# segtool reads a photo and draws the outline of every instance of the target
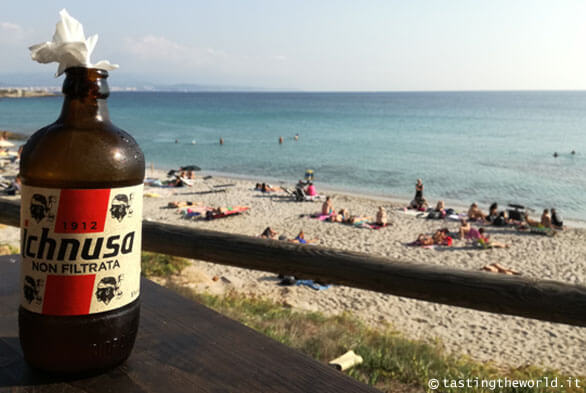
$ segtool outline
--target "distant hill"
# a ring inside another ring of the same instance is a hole
[[[191,83],[166,84],[160,82],[150,81],[145,77],[138,77],[134,75],[114,71],[115,79],[109,79],[110,90],[157,91],[182,92],[237,92],[292,91],[292,89],[276,89],[248,86],[218,85],[195,84]],[[60,91],[63,81],[63,76],[56,78],[51,74],[43,73],[0,73],[0,88],[40,88],[47,89],[51,91]]]

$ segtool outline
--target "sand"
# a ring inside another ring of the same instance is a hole
[[[160,194],[161,198],[145,198],[145,218],[170,223],[245,235],[257,236],[268,226],[292,239],[303,228],[307,238],[319,238],[318,245],[331,248],[358,251],[408,262],[435,264],[476,271],[485,265],[496,262],[520,272],[526,277],[555,280],[582,285],[586,285],[586,229],[569,229],[552,238],[536,235],[519,234],[510,229],[489,229],[492,239],[510,244],[508,249],[474,250],[457,240],[454,248],[426,249],[404,246],[419,234],[446,226],[455,232],[459,226],[458,222],[429,220],[403,213],[404,203],[330,192],[335,209],[346,208],[353,214],[375,216],[378,206],[384,206],[393,225],[379,230],[357,228],[345,225],[318,221],[306,216],[320,210],[322,202],[295,202],[284,193],[265,194],[254,190],[255,180],[215,177],[207,180],[198,177],[192,187],[169,189],[147,187],[146,191]],[[576,374],[586,371],[586,335],[582,328],[447,306],[341,286],[333,286],[326,290],[316,291],[304,286],[279,286],[277,277],[272,273],[236,268],[195,260],[179,277],[172,278],[175,282],[198,290],[220,295],[230,291],[253,296],[261,296],[301,309],[334,314],[349,311],[372,326],[388,323],[409,338],[441,342],[450,353],[465,354],[479,361],[493,361],[498,365],[515,367],[530,364],[553,368]],[[252,208],[243,215],[212,221],[182,219],[177,209],[162,208],[170,201],[190,201],[212,206],[246,205]],[[216,187],[225,184],[233,185],[228,187]],[[213,282],[213,276],[222,278]],[[226,192],[204,193],[219,190]]]
[[[254,190],[255,181],[214,176],[206,181],[199,174],[192,187],[174,188],[145,187],[144,207],[144,219],[246,235],[257,236],[268,226],[292,239],[303,228],[307,238],[319,238],[317,244],[326,247],[364,252],[374,255],[398,259],[405,262],[435,264],[476,271],[485,265],[497,262],[522,273],[524,277],[554,280],[586,286],[586,229],[569,229],[552,238],[540,236],[519,234],[509,229],[488,228],[491,238],[511,245],[508,249],[474,250],[457,240],[454,248],[426,249],[405,246],[420,234],[446,226],[457,232],[458,222],[427,220],[403,212],[404,202],[332,192],[328,192],[336,209],[347,208],[353,214],[375,216],[378,206],[384,206],[393,225],[379,230],[366,229],[319,221],[306,216],[320,210],[321,202],[297,202],[283,193],[264,194]],[[493,361],[496,365],[517,367],[531,364],[563,371],[575,376],[586,371],[586,334],[583,328],[516,317],[494,314],[410,299],[341,286],[333,286],[326,290],[317,291],[304,286],[279,286],[277,277],[271,273],[237,268],[199,261],[193,261],[181,274],[171,279],[176,283],[201,291],[220,295],[230,292],[253,296],[261,296],[303,310],[313,310],[331,314],[349,311],[373,327],[388,324],[410,338],[442,343],[447,352],[466,355],[478,361]],[[165,208],[170,201],[192,201],[211,206],[247,205],[252,209],[241,215],[213,221],[183,219],[176,209]],[[14,229],[0,229],[0,244],[18,238]],[[147,171],[149,175],[164,178],[164,173]]]

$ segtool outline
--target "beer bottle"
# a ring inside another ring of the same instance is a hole
[[[133,138],[110,121],[106,100],[109,95],[106,70],[73,66],[67,69],[63,85],[64,101],[60,117],[53,123],[39,130],[29,138],[22,152],[20,171],[22,182],[21,217],[21,305],[19,309],[19,335],[25,359],[32,367],[59,373],[79,373],[106,369],[122,363],[129,355],[134,344],[139,321],[140,252],[141,246],[142,187],[145,169],[143,153]]]

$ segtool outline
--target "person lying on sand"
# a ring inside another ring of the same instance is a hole
[[[291,242],[296,242],[302,244],[306,244],[313,243],[319,241],[319,238],[309,239],[305,239],[305,236],[303,231],[302,229],[299,233]]]
[[[187,201],[171,201],[173,202],[169,202],[167,207],[170,208],[178,208],[182,207],[195,206],[199,204],[197,202]]]
[[[453,242],[453,238],[449,236],[449,231],[447,228],[443,228],[438,230],[432,235],[433,244],[440,245],[451,246]]]
[[[479,242],[483,247],[488,248],[509,248],[509,245],[507,244],[494,241],[489,238],[489,235],[485,234],[485,229],[481,227],[478,231],[480,235]]]
[[[20,194],[21,190],[21,181],[20,176],[21,175],[17,174],[14,180],[5,188],[2,191],[4,194],[12,196],[19,194]]]
[[[264,192],[280,192],[284,190],[280,187],[272,187],[270,184],[266,183],[256,183],[255,189]]]
[[[419,234],[415,242],[415,245],[425,246],[434,244],[434,241],[432,237],[426,234],[422,234]]]
[[[261,233],[260,237],[263,238],[273,239],[277,239],[278,233],[270,228],[272,227],[268,227]]]
[[[366,223],[370,220],[371,220],[371,217],[363,216],[355,215],[357,216],[352,215],[344,221],[344,223],[352,225],[356,225]]]
[[[524,220],[527,225],[530,226],[534,227],[538,227],[542,224],[540,222],[533,220],[529,217],[528,213],[526,212],[524,216]]]
[[[501,265],[497,263],[492,263],[481,268],[481,270],[490,272],[499,273],[510,275],[519,275],[522,274],[514,270],[506,268]]]
[[[345,222],[350,218],[350,214],[348,210],[344,208],[343,207],[336,215],[335,213],[330,216],[329,220],[332,222]]]

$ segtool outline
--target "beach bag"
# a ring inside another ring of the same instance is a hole
[[[504,217],[499,215],[493,221],[493,225],[501,227],[506,225],[506,221]]]
[[[427,219],[441,219],[442,217],[442,212],[433,210],[427,214]]]

